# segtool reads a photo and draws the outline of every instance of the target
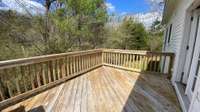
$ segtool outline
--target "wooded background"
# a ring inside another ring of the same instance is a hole
[[[26,13],[22,14],[12,10],[1,10],[0,13],[0,60],[5,60],[26,57],[49,54],[66,52],[80,50],[84,50],[98,48],[107,48],[128,49],[141,50],[160,51],[162,47],[162,37],[163,33],[162,26],[160,21],[155,21],[151,28],[147,31],[142,23],[140,23],[133,18],[128,17],[124,17],[122,21],[118,24],[114,25],[108,24],[110,21],[110,16],[107,11],[106,5],[104,0],[44,0],[44,5],[46,9],[45,14],[33,14],[21,4],[21,6],[25,9]]]

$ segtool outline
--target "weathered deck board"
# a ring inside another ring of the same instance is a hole
[[[141,74],[112,68],[104,66],[96,69],[83,75],[78,77],[58,86],[17,104],[6,109],[2,112],[8,112],[15,109],[19,107],[24,107],[26,111],[35,112],[70,112],[179,112],[180,108],[175,94],[168,80],[163,76],[159,75],[145,74]]]

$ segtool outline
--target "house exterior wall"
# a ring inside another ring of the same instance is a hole
[[[176,5],[176,9],[171,13],[173,13],[169,21],[166,25],[166,30],[171,24],[173,25],[171,33],[171,38],[169,43],[166,43],[166,46],[164,51],[171,52],[175,53],[175,59],[173,73],[172,78],[172,82],[174,86],[175,84],[175,82],[180,80],[184,65],[183,56],[185,52],[184,51],[187,45],[186,43],[187,41],[183,38],[187,38],[189,37],[185,34],[187,25],[188,25],[186,21],[187,19],[187,15],[189,8],[197,2],[198,2],[200,6],[200,0],[183,0],[178,4],[174,4]],[[198,78],[197,82],[198,85],[194,92],[194,95],[191,101],[191,103],[189,107],[189,110],[186,110],[186,108],[184,108],[184,104],[182,102],[180,98],[181,97],[180,94],[177,94],[179,98],[180,103],[182,107],[183,111],[188,112],[186,111],[192,112],[196,112],[200,111],[200,79]],[[178,91],[177,89],[176,91]]]

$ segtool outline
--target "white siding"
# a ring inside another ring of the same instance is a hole
[[[181,61],[180,62],[180,57],[181,59],[183,55],[181,51],[181,50],[185,48],[183,48],[184,44],[181,44],[185,42],[183,40],[185,33],[184,34],[185,26],[185,21],[188,8],[192,5],[193,1],[194,2],[200,1],[200,0],[182,0],[178,5],[177,3],[177,7],[173,13],[173,14],[169,21],[167,26],[170,26],[168,25],[173,24],[172,32],[171,37],[170,43],[166,45],[166,50],[164,51],[173,52],[174,52],[176,56],[175,59],[173,74],[172,81],[174,85],[175,83],[175,81],[179,79],[182,71],[180,69],[183,65]],[[197,80],[199,84],[199,94],[196,89],[195,91],[196,91],[195,93],[196,97],[195,95],[192,101],[191,100],[190,111],[188,112],[200,112],[200,92],[200,79],[198,80]],[[198,98],[196,98],[197,96]],[[199,100],[197,99],[199,98]]]

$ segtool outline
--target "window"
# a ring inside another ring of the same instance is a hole
[[[170,26],[168,38],[168,43],[170,43],[172,30],[172,24],[170,24]]]
[[[166,28],[164,41],[164,48],[163,46],[164,50],[165,50],[167,42],[168,34],[168,28]]]
[[[168,34],[168,27],[166,30],[164,43],[166,45]]]

